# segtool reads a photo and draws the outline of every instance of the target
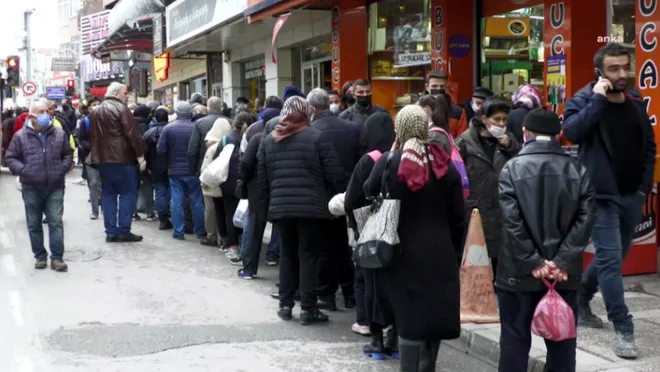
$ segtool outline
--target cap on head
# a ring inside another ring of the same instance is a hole
[[[493,96],[493,92],[489,89],[485,87],[477,87],[474,92],[472,96],[476,98],[485,99],[486,99]]]
[[[562,128],[560,120],[558,116],[555,112],[541,109],[536,109],[529,112],[525,117],[523,121],[523,126],[525,129],[540,135],[556,136],[560,133]]]
[[[193,109],[190,103],[189,103],[185,101],[181,101],[179,102],[178,102],[175,108],[175,113],[180,117],[188,117],[188,118],[192,117],[193,113]]]

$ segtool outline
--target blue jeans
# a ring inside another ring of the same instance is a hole
[[[186,195],[189,201],[193,219],[195,235],[199,238],[206,238],[203,198],[199,178],[194,176],[170,176],[171,207],[172,209],[172,222],[174,226],[174,230],[173,235],[177,237],[183,237],[185,232],[185,219],[183,207],[184,199]]]
[[[635,228],[641,219],[642,213],[642,207],[645,201],[641,194],[631,194],[633,195],[618,196],[612,200],[596,200],[595,221],[592,234],[592,240],[596,251],[595,258],[583,274],[580,303],[584,305],[590,301],[598,290],[599,285],[605,303],[609,319],[613,324],[616,331],[625,333],[635,331],[632,319],[624,299],[624,293],[622,273],[622,265],[631,245]]]
[[[136,165],[122,164],[100,164],[96,165],[101,177],[103,214],[105,231],[107,237],[115,237],[119,235],[126,235],[130,233],[132,224],[132,218],[136,210],[137,199],[138,195],[138,170]]]
[[[25,207],[26,218],[30,241],[32,250],[35,258],[46,258],[48,254],[44,246],[44,237],[43,230],[42,217],[44,214],[47,220],[49,234],[49,243],[51,254],[51,259],[61,259],[64,252],[63,221],[62,223],[63,210],[64,188],[57,189],[49,191],[31,188],[23,186],[22,195]]]
[[[169,183],[154,183],[153,186],[155,193],[155,206],[156,212],[160,215],[168,214],[170,210],[170,187]]]

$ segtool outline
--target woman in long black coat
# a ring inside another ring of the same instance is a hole
[[[451,163],[449,156],[439,145],[428,141],[428,120],[425,111],[417,105],[407,105],[396,116],[397,138],[393,155],[389,161],[387,152],[378,160],[363,187],[367,196],[375,196],[381,191],[381,178],[387,167],[388,173],[387,181],[392,198],[401,200],[398,231],[402,253],[391,266],[383,270],[383,281],[387,295],[394,309],[395,320],[398,330],[401,371],[434,372],[441,340],[458,338],[460,334],[460,292],[458,263],[455,258],[463,246],[465,213],[460,175]]]

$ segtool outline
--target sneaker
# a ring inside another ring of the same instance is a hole
[[[61,259],[52,259],[51,262],[51,269],[58,272],[66,272],[68,271],[68,267],[66,263]]]
[[[279,263],[277,259],[267,258],[266,258],[265,262],[267,266],[277,266]]]
[[[639,357],[639,352],[636,346],[633,332],[627,333],[616,332],[615,339],[614,353],[619,357],[625,359],[635,359]]]
[[[231,258],[230,261],[231,264],[237,266],[241,266],[243,265],[243,261],[242,257],[238,256]]]
[[[250,280],[254,278],[254,275],[250,273],[243,269],[239,269],[237,272],[238,277],[242,279]]]
[[[138,213],[134,213],[136,214],[133,217],[133,221],[140,221],[142,220],[139,214]]]
[[[97,220],[99,219],[99,215],[97,214],[91,214],[90,219],[91,220]]]
[[[172,236],[173,238],[177,240],[181,240],[181,241],[185,240],[185,236],[173,235]]]
[[[292,308],[289,306],[280,306],[280,307],[277,312],[277,314],[280,318],[281,319],[285,321],[288,321],[292,319]]]
[[[236,257],[240,257],[240,253],[238,249],[236,248],[230,248],[226,251],[225,255],[227,258],[231,260],[231,259]]]
[[[302,310],[300,314],[300,323],[303,325],[310,325],[316,323],[329,322],[329,316],[317,309],[312,310]]]
[[[200,241],[200,243],[201,245],[206,246],[217,247],[217,241],[214,239],[205,238]]]
[[[363,336],[367,336],[372,335],[370,331],[369,326],[363,325],[357,324],[359,323],[355,323],[351,326],[351,330],[355,333],[359,334]]]
[[[153,213],[146,216],[146,221],[148,222],[152,222],[158,220],[157,216]]]
[[[47,260],[44,256],[44,258],[37,258],[35,262],[34,268],[38,270],[42,270],[47,268]]]
[[[594,314],[591,309],[589,304],[583,305],[579,305],[578,318],[578,325],[590,328],[594,328],[599,329],[604,327],[603,321],[599,317]]]

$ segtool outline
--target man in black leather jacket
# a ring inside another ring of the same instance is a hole
[[[497,289],[501,326],[501,338],[499,372],[527,372],[529,351],[531,344],[531,325],[536,306],[548,290],[541,279],[557,280],[556,290],[572,308],[577,321],[578,303],[578,292],[582,270],[582,254],[589,241],[593,224],[594,193],[589,181],[586,168],[577,160],[566,154],[554,138],[562,131],[559,118],[553,111],[533,110],[525,118],[523,124],[525,144],[517,157],[510,160],[500,172],[499,197],[503,220],[503,240],[500,251],[495,285]],[[569,372],[576,371],[576,338],[563,341],[547,343],[547,370]]]

